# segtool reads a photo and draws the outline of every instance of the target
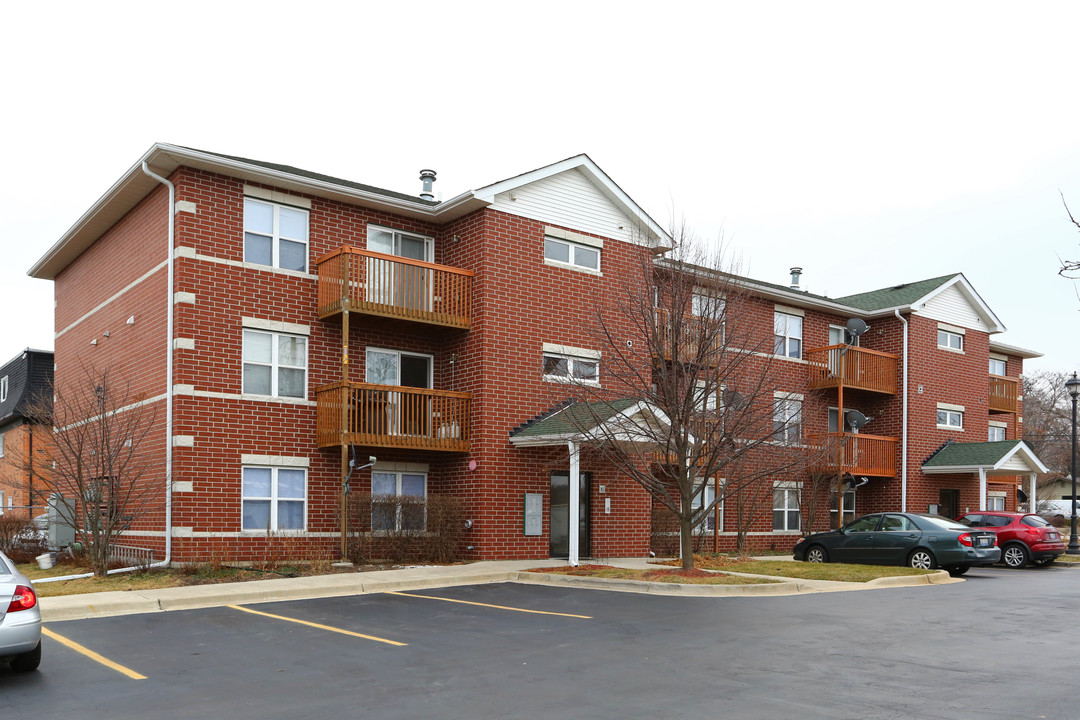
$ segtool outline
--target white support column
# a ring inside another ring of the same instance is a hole
[[[580,507],[580,460],[578,444],[570,440],[568,444],[569,452],[569,495],[568,562],[570,566],[575,567],[579,565]]]
[[[979,468],[979,510],[984,511],[987,509],[987,476],[985,468]],[[959,513],[959,508],[956,509]]]
[[[1029,514],[1037,512],[1036,491],[1037,474],[1033,473],[1029,475],[1028,509]]]

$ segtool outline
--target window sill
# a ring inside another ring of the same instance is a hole
[[[596,388],[602,387],[598,381],[577,380],[569,378],[565,378],[560,376],[552,376],[546,375],[541,379],[545,382],[568,385],[579,385]]]
[[[808,364],[808,361],[804,359],[783,355],[773,354],[770,356],[776,359],[799,364]]]
[[[937,348],[939,350],[955,354],[959,354],[961,355],[966,354],[964,350],[958,349],[953,348],[939,345]]]
[[[565,269],[599,277],[604,277],[601,271],[572,264],[549,259],[545,257],[544,262],[546,266],[562,268]]]
[[[942,425],[936,425],[937,429],[950,431],[957,432],[964,432],[964,429],[961,427]]]

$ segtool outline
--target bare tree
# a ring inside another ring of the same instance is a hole
[[[52,491],[66,501],[55,504],[61,519],[75,530],[77,540],[83,544],[93,572],[101,576],[107,572],[112,548],[126,530],[151,508],[157,509],[164,495],[162,483],[147,483],[144,476],[153,459],[144,442],[154,425],[155,413],[152,405],[141,402],[144,398],[133,394],[128,384],[113,376],[109,371],[86,366],[64,386],[56,386],[52,403],[40,399],[32,405],[31,415],[41,422],[51,422],[54,430],[43,459],[48,472]]]
[[[1059,275],[1072,279],[1080,279],[1080,261],[1076,260],[1060,260],[1061,266],[1059,269]],[[1062,200],[1070,221],[1080,230],[1080,222],[1072,214],[1062,194]]]
[[[1069,376],[1066,372],[1038,371],[1022,376],[1024,407],[1023,439],[1036,453],[1051,471],[1039,479],[1038,487],[1046,487],[1069,475],[1071,470],[1071,399],[1065,388],[1065,383]],[[1052,499],[1047,497],[1040,491],[1039,500]]]
[[[602,390],[586,373],[572,384],[578,401],[569,414],[581,438],[620,472],[643,486],[657,503],[678,518],[683,568],[693,568],[694,529],[727,497],[737,496],[767,477],[795,477],[807,466],[808,454],[802,446],[801,407],[794,398],[777,397],[773,334],[762,328],[771,327],[773,310],[750,292],[734,264],[724,264],[722,255],[708,257],[695,249],[692,237],[684,229],[673,233],[676,247],[660,260],[647,259],[638,276],[628,277],[620,293],[596,300],[595,330],[603,367]],[[714,477],[723,479],[722,493],[707,499],[706,487]]]

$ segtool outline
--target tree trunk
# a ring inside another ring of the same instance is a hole
[[[680,517],[680,540],[682,564],[682,569],[686,570],[690,570],[694,569],[693,537],[693,527],[690,518],[684,517]]]

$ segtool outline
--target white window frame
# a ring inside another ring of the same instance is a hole
[[[987,494],[987,511],[1005,511],[1006,492],[1002,491],[989,491]]]
[[[366,246],[369,251],[378,252],[371,248],[370,241],[374,230],[387,233],[392,235],[392,251],[390,255],[408,260],[414,260],[401,254],[400,250],[402,237],[422,241],[424,245],[424,251],[425,257],[419,261],[434,263],[434,239],[430,236],[414,232],[405,231],[376,224],[368,224],[367,229],[367,235]]]
[[[376,495],[374,489],[375,475],[393,475],[395,480],[395,489],[393,496],[402,498],[402,479],[404,475],[423,476],[424,488],[423,498],[425,502],[425,510],[421,528],[409,530],[416,530],[420,532],[426,532],[426,501],[429,495],[429,475],[427,471],[413,470],[387,469],[376,467],[372,468],[372,496]],[[403,531],[401,508],[400,504],[396,507],[394,523],[395,527],[390,530],[383,528],[376,529],[374,516],[376,503],[372,500],[372,511],[371,526],[373,532]]]
[[[965,408],[962,406],[953,405],[942,403],[938,403],[937,408],[937,428],[942,429],[962,431],[964,427],[963,421],[965,412]]]
[[[694,494],[692,501],[692,510],[697,510],[712,503],[715,497],[717,480],[713,477],[703,480],[704,489]],[[717,505],[697,527],[695,531],[702,534],[714,532],[713,525],[716,519],[718,510],[719,516],[719,525],[716,532],[724,532],[724,500],[722,496]],[[719,482],[722,494],[726,481],[721,478]]]
[[[773,423],[773,441],[784,444],[796,444],[802,441],[802,413],[804,399],[802,395],[796,393],[774,392]]]
[[[242,252],[245,263],[266,267],[270,267],[298,272],[308,272],[310,265],[310,210],[286,204],[278,203],[256,198],[244,196],[244,214],[242,231],[244,236]],[[252,231],[247,228],[247,203],[270,206],[273,211],[273,219],[272,234],[268,236],[264,233]],[[272,261],[270,265],[255,262],[247,259],[247,237],[248,233],[271,239]],[[282,240],[291,242],[302,243],[304,247],[304,267],[299,270],[292,268],[282,268],[280,262],[280,244]],[[281,237],[280,216],[282,208],[304,214],[304,238]]]
[[[989,370],[989,374],[992,375],[1002,377],[1006,377],[1007,367],[1007,360],[1004,358],[998,357],[991,355],[988,362]],[[995,364],[999,364],[1001,372],[995,372]]]
[[[860,346],[860,337],[852,336],[845,326],[829,324],[829,346],[844,344],[856,347]],[[836,335],[841,336],[837,340]]]
[[[548,264],[599,274],[602,270],[602,247],[558,237],[546,232],[544,238],[544,262]],[[568,261],[548,256],[549,244],[553,245],[566,246]],[[594,253],[596,257],[596,267],[578,262],[578,250],[588,253]]]
[[[0,403],[7,401],[9,390],[9,376],[5,375],[6,376],[0,377]]]
[[[788,481],[774,481],[772,501],[773,516],[772,521],[773,532],[798,532],[801,528],[801,483]],[[795,527],[789,527],[790,513],[795,512]],[[777,499],[777,492],[782,492],[783,501],[778,504]],[[777,523],[777,512],[782,513],[783,523]]]
[[[241,511],[240,524],[243,532],[267,532],[267,527],[256,528],[244,526],[244,504],[249,501],[254,502],[269,502],[270,508],[270,524],[269,531],[274,532],[304,532],[307,528],[308,494],[309,487],[308,468],[304,467],[269,465],[242,465],[241,472]],[[244,482],[243,473],[248,470],[267,470],[271,471],[270,496],[251,496],[245,495],[243,486]],[[304,489],[303,498],[280,497],[279,492],[279,471],[302,472],[304,480]],[[302,502],[303,510],[303,522],[301,528],[280,528],[279,523],[278,511],[280,502]]]
[[[843,513],[841,525],[845,524],[856,518],[856,493],[854,489],[846,489],[843,494]],[[836,490],[832,489],[829,496],[830,518],[832,521],[831,527],[835,527],[836,507]]]
[[[774,355],[781,357],[802,359],[803,340],[805,327],[805,318],[803,314],[784,309],[776,308],[774,312]],[[792,332],[793,321],[797,319],[798,329],[797,334]]]
[[[6,433],[0,433],[0,458],[4,457],[5,451],[5,441]]]
[[[545,343],[543,347],[541,370],[543,381],[566,383],[579,383],[592,386],[599,387],[601,379],[600,369],[601,363],[601,352],[580,348],[573,348]],[[546,372],[549,358],[553,360],[566,360],[566,374],[559,374]],[[595,368],[595,378],[575,377],[575,365],[592,364]]]
[[[242,394],[262,397],[289,398],[307,400],[309,350],[309,340],[308,336],[286,333],[280,333],[245,327],[243,331],[243,337],[241,377]],[[283,337],[302,340],[304,344],[304,367],[281,365],[278,359],[279,341]],[[271,371],[270,388],[271,394],[256,393],[249,390],[244,383],[244,366],[249,365],[264,367],[270,366]],[[245,351],[248,340],[249,334],[267,335],[271,337],[271,359],[269,364],[261,362],[247,360]],[[299,396],[279,394],[279,372],[280,368],[299,370],[303,371],[303,393]]]
[[[959,328],[945,327],[939,326],[937,332],[937,345],[939,349],[960,353],[964,353],[964,334]]]
[[[989,421],[988,426],[988,441],[991,442],[1005,441],[1007,438],[1007,423],[993,421]],[[1001,438],[994,438],[995,434],[1000,434]]]

